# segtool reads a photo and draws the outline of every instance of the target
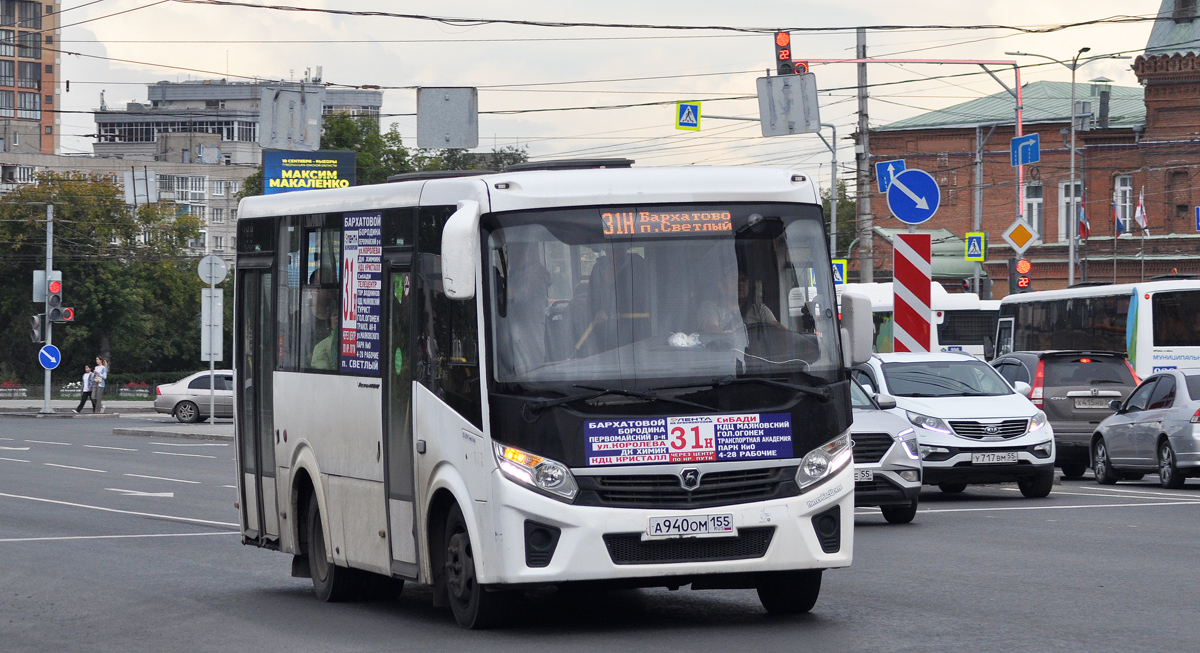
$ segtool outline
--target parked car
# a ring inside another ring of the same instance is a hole
[[[180,422],[189,423],[209,418],[210,394],[210,371],[203,371],[191,375],[175,383],[160,385],[156,387],[155,412],[171,414]],[[214,410],[216,417],[233,417],[233,372],[229,370],[218,370],[213,373],[215,402]]]
[[[1081,478],[1090,465],[1092,436],[1103,419],[1112,414],[1110,402],[1124,400],[1138,384],[1132,368],[1122,353],[1099,351],[1022,351],[1004,355],[993,360],[992,364],[1014,387],[1017,382],[1031,384],[1030,401],[1048,415],[1056,443],[1056,464],[1067,478]]]
[[[1111,406],[1116,412],[1101,423],[1091,441],[1092,464],[1097,482],[1110,485],[1121,479],[1137,480],[1147,473],[1158,473],[1162,487],[1174,489],[1182,487],[1187,476],[1200,476],[1200,370],[1169,370],[1151,376],[1138,386],[1123,402],[1113,401]]]
[[[915,431],[906,420],[890,412],[896,405],[895,399],[884,395],[869,396],[857,382],[851,382],[851,396],[854,420],[851,429],[855,474],[855,506],[878,506],[889,523],[910,523],[916,515],[921,485],[921,465]]]
[[[1031,390],[1027,384],[1017,383],[1018,392],[989,365],[967,354],[942,353],[926,354],[892,354],[875,354],[869,362],[853,369],[852,374],[868,391],[891,395],[898,402],[893,412],[908,420],[915,429],[923,468],[923,482],[949,493],[961,492],[970,484],[1016,481],[1024,497],[1047,497],[1053,488],[1055,451],[1053,431],[1044,412],[1035,407],[1025,396]]]

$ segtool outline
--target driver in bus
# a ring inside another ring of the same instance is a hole
[[[335,370],[337,365],[339,352],[337,339],[340,325],[339,320],[340,307],[330,298],[336,291],[325,290],[318,298],[316,313],[317,319],[328,325],[328,334],[314,346],[310,362],[310,368],[318,370]]]
[[[739,331],[744,334],[744,326],[762,324],[780,328],[785,328],[776,318],[774,314],[762,301],[760,291],[752,300],[749,291],[749,281],[745,271],[729,270],[718,285],[719,296],[713,300],[707,300],[702,303],[699,314],[701,331],[708,334],[734,334]]]

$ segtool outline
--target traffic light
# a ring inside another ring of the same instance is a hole
[[[51,280],[47,285],[46,306],[47,310],[46,317],[48,321],[55,322],[62,321],[62,282],[58,280]]]
[[[1031,280],[1029,276],[1032,266],[1031,262],[1026,259],[1019,259],[1016,264],[1016,271],[1018,275],[1017,280],[1017,286],[1020,292],[1023,292],[1031,289]]]
[[[73,307],[63,307],[60,319],[61,322],[73,322],[75,315]]]
[[[790,33],[785,31],[781,31],[775,33],[775,46],[777,70],[777,75],[791,75],[795,73],[795,69],[792,63],[792,54]]]
[[[28,323],[30,328],[29,335],[33,343],[39,343],[44,341],[43,326],[43,315],[40,314],[31,316]]]

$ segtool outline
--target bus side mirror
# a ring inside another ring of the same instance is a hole
[[[442,258],[441,265],[443,290],[447,297],[457,300],[469,300],[475,297],[475,278],[480,256],[479,223],[481,212],[479,203],[472,200],[461,200],[455,213],[451,215],[444,228],[442,238]]]
[[[872,355],[874,340],[871,300],[868,296],[851,290],[847,290],[842,293],[841,301],[843,362],[846,367],[854,367],[868,362]]]

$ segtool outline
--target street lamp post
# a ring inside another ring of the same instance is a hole
[[[1068,286],[1073,285],[1075,281],[1076,249],[1075,244],[1078,234],[1078,215],[1083,187],[1082,179],[1076,187],[1076,123],[1077,119],[1076,102],[1076,71],[1082,66],[1099,59],[1126,59],[1130,57],[1115,55],[1100,55],[1087,58],[1080,63],[1080,57],[1091,50],[1085,46],[1077,52],[1069,63],[1040,54],[1019,52],[1005,52],[1010,56],[1032,56],[1042,58],[1063,65],[1071,71],[1070,136],[1070,176],[1068,181],[1071,199],[1068,222],[1070,231],[1068,239]]]

